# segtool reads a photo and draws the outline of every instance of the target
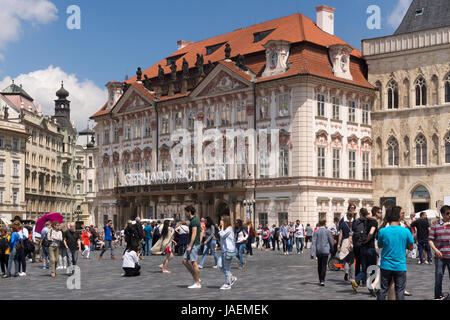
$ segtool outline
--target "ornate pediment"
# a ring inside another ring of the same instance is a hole
[[[130,86],[128,90],[122,96],[117,102],[113,109],[113,113],[126,113],[141,110],[150,106],[154,104],[154,101],[152,100],[139,90],[134,87],[135,86]],[[141,90],[147,90],[146,88]]]
[[[248,86],[241,81],[238,80],[222,70],[214,79],[213,78],[198,96],[206,96],[219,94],[228,92],[247,88]]]

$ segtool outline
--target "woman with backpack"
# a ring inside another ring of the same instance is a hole
[[[26,257],[28,253],[27,251],[26,253],[27,248],[29,232],[28,231],[22,224],[20,220],[16,220],[19,230],[17,231],[19,235],[21,243],[17,247],[16,253],[18,257],[19,265],[19,271],[18,275],[21,276],[26,276]]]
[[[248,234],[246,229],[243,225],[243,223],[241,219],[237,219],[236,221],[234,233],[235,233],[236,251],[236,255],[238,259],[239,257],[239,265],[238,269],[242,270],[245,264],[244,259],[244,250],[246,245],[246,241],[248,237]]]
[[[8,266],[9,254],[10,250],[9,247],[10,237],[7,232],[7,230],[5,227],[1,227],[0,230],[0,263],[2,275],[2,277],[6,277],[6,274]]]
[[[173,228],[170,225],[170,220],[165,220],[163,226],[160,237],[157,243],[152,247],[151,251],[152,255],[160,255],[165,252],[166,257],[163,263],[159,265],[159,267],[163,273],[172,273],[167,269],[169,261],[173,258],[173,244],[177,244],[174,240],[174,236],[175,232]]]
[[[217,244],[215,234],[216,236],[216,227],[213,222],[211,218],[212,217],[206,217],[205,230],[205,239],[203,243],[204,244],[204,248],[202,257],[198,266],[200,270],[201,269],[202,269],[207,254],[210,249],[211,251],[214,256],[215,263],[213,267],[213,268],[217,268],[218,257],[216,251],[216,246]]]
[[[11,230],[11,234],[9,244],[9,251],[10,251],[8,263],[7,274],[3,277],[6,278],[11,277],[12,264],[14,263],[15,268],[15,272],[14,277],[17,277],[19,274],[19,258],[17,253],[17,249],[19,249],[21,245],[23,248],[23,244],[21,240],[18,232],[20,229],[20,222],[16,221],[10,226]]]
[[[56,277],[56,266],[58,261],[60,245],[63,240],[62,233],[60,230],[60,226],[59,222],[54,221],[51,226],[50,230],[47,234],[47,239],[48,239],[50,243],[49,248],[50,259],[51,273],[51,277],[54,278]]]
[[[224,290],[231,289],[231,286],[236,282],[237,278],[231,274],[231,268],[232,260],[236,253],[235,237],[231,223],[230,216],[226,215],[222,217],[220,223],[220,230],[219,234],[220,238],[221,250],[220,266],[225,275],[225,282],[220,289]]]
[[[179,249],[178,252],[180,256],[183,256],[187,246],[189,239],[189,228],[184,220],[181,223],[175,230],[178,236],[178,238],[177,245]]]

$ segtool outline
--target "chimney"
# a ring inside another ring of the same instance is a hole
[[[193,42],[191,42],[184,40],[178,40],[177,42],[178,50],[180,50],[188,45],[192,43]]]
[[[316,7],[316,23],[319,28],[328,33],[332,35],[334,35],[334,16],[335,8],[330,7],[325,5],[321,5],[321,6]]]

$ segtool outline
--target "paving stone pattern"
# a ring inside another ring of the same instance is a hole
[[[246,256],[247,264],[243,270],[237,270],[237,259],[233,260],[232,272],[237,276],[238,280],[231,290],[218,290],[224,282],[224,274],[218,269],[212,269],[214,260],[212,256],[207,257],[204,269],[200,270],[202,289],[186,289],[192,282],[192,278],[181,262],[181,257],[176,256],[169,264],[170,274],[162,274],[157,266],[164,260],[164,256],[147,256],[141,263],[143,272],[137,277],[122,277],[121,254],[124,249],[120,247],[114,250],[119,260],[111,261],[109,252],[105,253],[102,261],[98,260],[99,251],[91,252],[91,260],[79,258],[79,266],[81,270],[81,290],[68,290],[66,283],[68,277],[63,270],[57,270],[57,278],[51,279],[49,271],[40,269],[41,263],[27,264],[27,277],[0,279],[0,299],[66,299],[70,300],[89,299],[175,300],[179,299],[196,300],[216,299],[221,300],[245,300],[249,299],[262,300],[309,300],[313,299],[330,300],[375,300],[368,293],[367,288],[360,288],[360,294],[354,293],[349,283],[343,282],[344,272],[327,271],[326,287],[319,287],[316,261],[309,258],[309,248],[301,255],[284,256],[281,251],[264,252],[254,249],[254,256]],[[429,300],[434,298],[434,265],[417,265],[416,260],[409,259],[408,264],[407,288],[413,295],[408,300]],[[450,291],[450,277],[444,276],[443,291]]]

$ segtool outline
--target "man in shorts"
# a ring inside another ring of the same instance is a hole
[[[185,266],[193,277],[194,283],[190,286],[187,287],[190,289],[197,289],[201,288],[200,280],[199,276],[198,259],[198,254],[201,244],[200,240],[203,236],[203,233],[200,222],[195,215],[195,208],[191,206],[187,206],[185,209],[186,216],[190,219],[189,230],[190,240],[182,261]]]

